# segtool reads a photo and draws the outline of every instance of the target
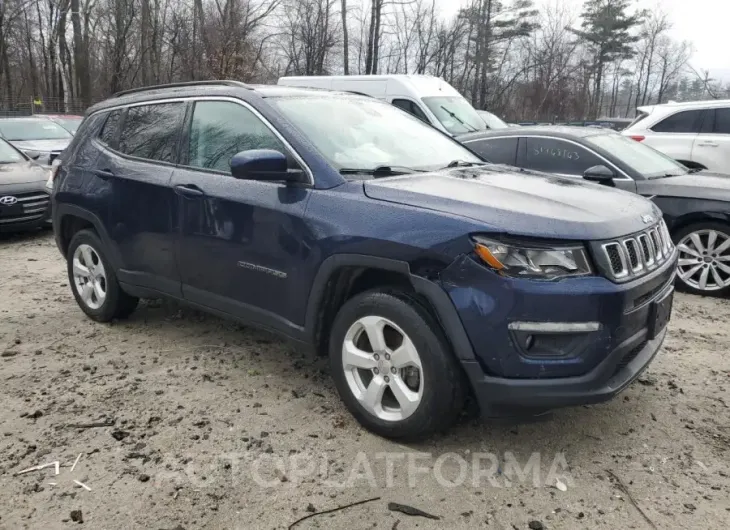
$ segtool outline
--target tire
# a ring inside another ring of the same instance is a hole
[[[136,308],[139,300],[129,295],[122,290],[119,284],[114,270],[105,255],[101,241],[94,231],[86,229],[76,233],[70,242],[67,254],[67,268],[70,285],[75,298],[80,308],[92,319],[98,322],[109,322],[114,319],[120,319],[128,317]],[[81,274],[85,269],[87,273],[85,278],[81,275],[74,272],[75,266]],[[83,288],[87,283],[91,286],[88,294]],[[86,265],[90,259],[92,267]],[[79,263],[74,263],[77,258]]]
[[[331,332],[329,354],[333,379],[343,402],[362,426],[374,433],[387,438],[405,441],[417,441],[446,430],[456,421],[463,409],[466,392],[465,378],[438,324],[425,308],[405,292],[389,290],[374,290],[357,295],[344,304],[335,318]],[[367,391],[374,384],[374,388],[382,388],[379,407],[368,406]],[[372,347],[368,330],[382,329],[380,347]],[[358,354],[345,359],[345,346]],[[362,367],[355,369],[351,359]]]
[[[726,296],[730,294],[730,225],[712,221],[705,221],[686,226],[678,230],[672,235],[673,239],[679,250],[678,274],[676,283],[677,289],[694,294],[706,296]],[[697,240],[702,248],[698,248]]]

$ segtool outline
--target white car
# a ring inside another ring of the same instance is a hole
[[[386,101],[440,130],[454,136],[484,130],[489,128],[468,101],[454,88],[441,78],[425,75],[357,75],[337,76],[299,76],[283,77],[278,80],[278,85],[286,86],[316,88],[356,93]]]
[[[637,118],[621,134],[644,143],[664,153],[692,169],[707,169],[717,172],[730,174],[730,100],[704,101],[678,103],[674,102],[658,105],[639,107]]]

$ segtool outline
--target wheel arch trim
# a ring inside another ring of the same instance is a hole
[[[472,360],[476,358],[470,341],[457,311],[446,292],[437,283],[411,273],[409,264],[404,261],[374,256],[355,254],[335,254],[324,260],[317,271],[308,296],[305,319],[305,332],[308,339],[314,345],[317,340],[316,334],[319,315],[324,302],[325,291],[330,280],[340,269],[348,267],[358,267],[399,273],[405,277],[416,292],[428,301],[435,314],[457,358],[463,360]]]

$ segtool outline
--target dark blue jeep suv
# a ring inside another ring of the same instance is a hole
[[[390,105],[358,95],[217,81],[169,85],[125,92],[91,108],[53,175],[53,216],[56,241],[67,261],[70,283],[79,306],[90,318],[102,322],[130,315],[140,298],[169,297],[217,314],[271,330],[330,355],[333,379],[344,402],[364,427],[386,437],[417,440],[453,423],[470,394],[486,416],[530,412],[607,400],[625,388],[653,359],[664,339],[671,310],[677,253],[655,205],[638,196],[587,182],[489,165],[457,142]]]

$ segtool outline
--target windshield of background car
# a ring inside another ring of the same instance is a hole
[[[452,97],[426,97],[422,98],[423,101],[435,115],[447,131],[455,135],[478,131],[487,129],[483,119],[479,117],[475,109],[471,106],[467,100],[459,96]]]
[[[42,140],[71,139],[71,134],[61,126],[47,119],[38,120],[30,119],[22,119],[20,120],[0,120],[0,134],[6,139],[10,141],[25,141]]]
[[[461,145],[435,129],[395,107],[371,98],[348,96],[328,95],[324,97],[313,96],[301,97],[276,97],[268,100],[309,139],[329,162],[339,169],[348,168],[371,170],[383,166],[397,166],[420,170],[433,170],[442,168],[456,160],[477,163],[483,162]]]
[[[22,162],[26,159],[19,152],[6,142],[0,139],[0,164],[14,163]]]
[[[688,171],[686,167],[650,147],[629,138],[616,134],[600,135],[586,137],[587,142],[606,151],[647,179],[686,174]]]
[[[498,129],[505,129],[509,127],[506,123],[492,113],[485,111],[477,111],[478,115],[485,122],[489,129],[493,130]]]
[[[77,130],[82,122],[82,118],[58,118],[53,120],[60,125],[65,129],[71,133],[74,134]]]

